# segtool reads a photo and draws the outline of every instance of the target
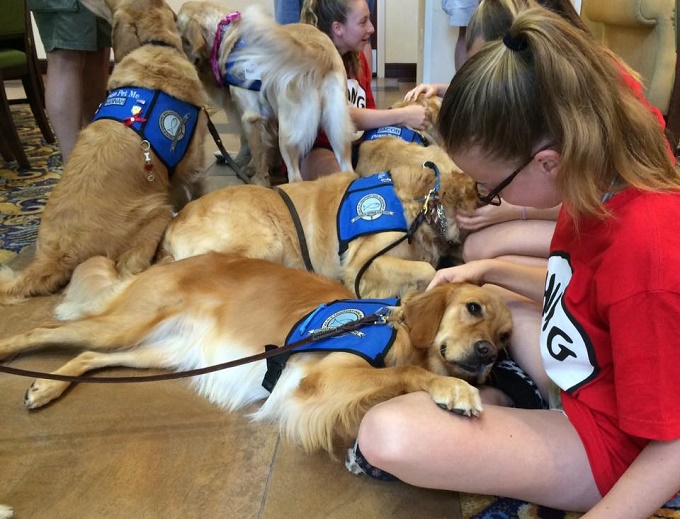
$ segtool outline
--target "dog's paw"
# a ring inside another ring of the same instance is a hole
[[[478,416],[482,411],[482,402],[479,390],[463,380],[451,377],[442,377],[433,383],[429,391],[432,398],[439,407],[459,415],[470,416]]]
[[[27,391],[25,395],[24,402],[27,409],[37,409],[47,404],[60,396],[68,388],[69,383],[65,382],[41,379],[35,381]]]

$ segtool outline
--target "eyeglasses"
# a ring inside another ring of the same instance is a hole
[[[520,167],[515,170],[499,184],[494,189],[489,190],[486,185],[487,184],[475,182],[475,189],[478,199],[485,204],[497,206],[501,204],[500,194],[514,179],[520,172],[532,162],[537,154],[555,145],[551,143],[542,147],[529,157]]]

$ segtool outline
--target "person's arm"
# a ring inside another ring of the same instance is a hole
[[[428,289],[440,284],[450,282],[468,282],[480,285],[488,283],[497,285],[538,302],[542,303],[545,289],[546,268],[531,266],[495,259],[484,259],[482,260],[472,261],[462,265],[448,268],[437,271]]]
[[[420,94],[425,94],[423,95],[427,98],[437,95],[435,96],[443,97],[449,85],[445,83],[439,84],[421,84],[417,86],[405,94],[404,101],[415,101]]]
[[[478,208],[468,213],[460,211],[456,217],[459,226],[463,229],[472,231],[476,231],[491,225],[513,220],[556,220],[561,206],[557,206],[553,208],[543,209],[512,205],[503,200],[500,206],[486,205]]]
[[[358,130],[365,130],[393,125],[404,125],[417,130],[424,130],[427,124],[429,117],[429,113],[426,107],[419,105],[411,105],[400,108],[386,109],[377,109],[359,108],[350,106],[350,115],[355,125]]]
[[[651,516],[678,491],[680,484],[680,439],[667,442],[652,441],[645,448],[604,498],[587,513],[581,519],[609,519],[614,517],[618,519],[645,519]]]

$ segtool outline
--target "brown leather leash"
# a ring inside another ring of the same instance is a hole
[[[384,314],[375,313],[337,327],[318,331],[305,338],[281,347],[273,346],[261,353],[223,363],[196,369],[156,375],[121,377],[105,377],[71,376],[28,370],[0,365],[0,372],[24,377],[81,383],[126,383],[149,382],[186,378],[202,375],[242,365],[280,355],[308,343],[342,334],[346,332],[355,330],[369,324],[383,324],[387,322]]]

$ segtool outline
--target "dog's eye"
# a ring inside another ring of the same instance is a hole
[[[500,341],[501,343],[505,343],[509,342],[510,337],[510,333],[502,333],[500,336]]]
[[[477,317],[481,316],[482,312],[482,307],[479,303],[475,302],[467,302],[466,307],[467,311],[472,315]]]

